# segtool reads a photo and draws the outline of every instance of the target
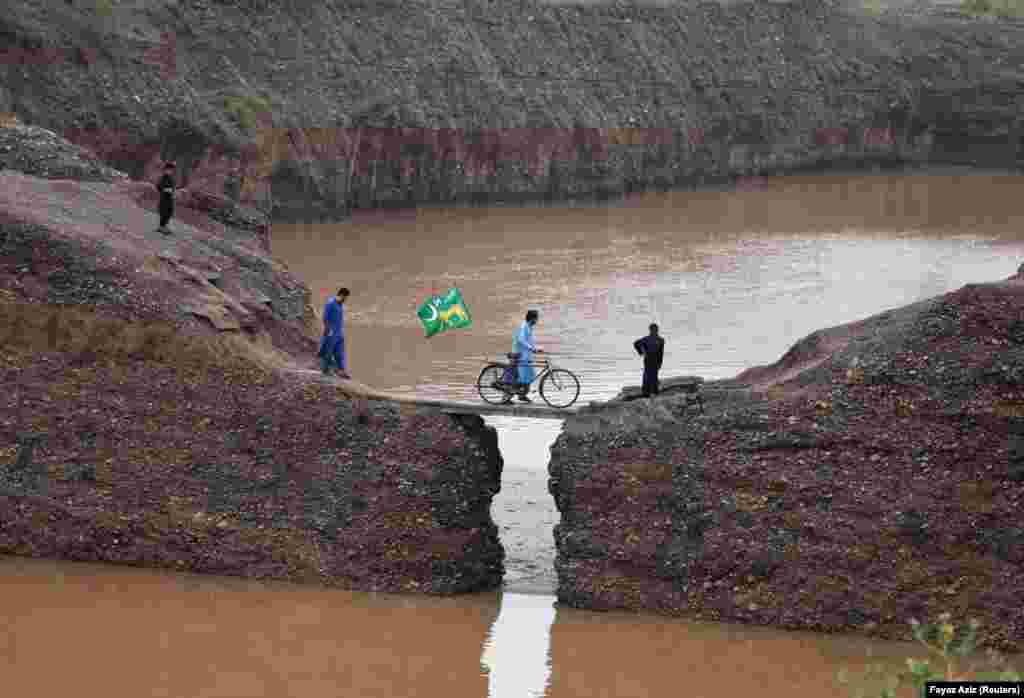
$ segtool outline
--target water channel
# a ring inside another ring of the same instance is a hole
[[[927,176],[798,177],[769,181],[761,191],[652,194],[632,198],[627,205],[532,208],[420,209],[415,215],[366,217],[346,224],[274,226],[273,252],[312,287],[317,306],[342,284],[353,291],[347,308],[350,372],[373,387],[419,396],[476,401],[473,383],[484,361],[510,350],[512,335],[529,307],[541,311],[536,340],[583,379],[582,401],[606,399],[640,378],[640,364],[630,345],[655,321],[668,342],[663,376],[695,374],[718,379],[779,358],[792,343],[814,330],[851,321],[970,283],[1005,279],[1024,261],[1024,177],[953,173]],[[834,682],[843,665],[856,673],[873,660],[900,668],[912,649],[904,644],[616,613],[600,614],[555,607],[552,528],[559,518],[546,488],[548,450],[561,425],[556,421],[493,417],[505,461],[503,487],[492,508],[508,554],[504,591],[449,599],[361,594],[287,585],[101,566],[0,558],[0,672],[11,695],[195,696],[498,696],[566,698],[584,696],[846,695]],[[428,295],[459,286],[473,315],[473,328],[425,338],[415,310]]]

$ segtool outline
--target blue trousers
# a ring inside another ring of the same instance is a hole
[[[659,383],[658,376],[659,368],[655,367],[649,367],[645,366],[643,374],[642,389],[642,393],[643,397],[648,397],[659,394]]]
[[[334,335],[327,335],[322,338],[320,346],[319,355],[321,366],[321,370],[325,373],[329,373],[332,366],[343,372],[347,372],[347,365],[345,349],[345,339],[343,335],[338,336]]]
[[[530,385],[536,376],[534,367],[530,362],[529,353],[524,353],[525,358],[521,358],[518,367],[518,377],[519,381],[518,390],[519,394],[526,395],[529,391]]]

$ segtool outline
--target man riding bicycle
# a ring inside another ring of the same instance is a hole
[[[533,340],[533,327],[538,323],[539,313],[535,310],[529,310],[526,314],[525,319],[514,338],[513,347],[513,353],[518,354],[518,397],[521,402],[529,403],[533,401],[527,397],[529,387],[535,377],[534,369],[531,363],[532,353],[545,353],[535,346]]]
[[[539,382],[538,392],[547,405],[556,409],[566,409],[575,403],[580,393],[580,381],[571,371],[553,365],[545,358],[536,372],[532,363],[533,355],[538,353],[549,354],[534,344],[533,330],[539,320],[539,313],[535,310],[530,310],[513,338],[513,351],[506,354],[507,359],[487,363],[481,371],[477,380],[477,390],[484,401],[493,405],[510,405],[517,395],[521,402],[528,403],[533,402],[527,396],[533,383]]]

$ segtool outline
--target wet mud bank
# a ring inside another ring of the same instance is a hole
[[[930,620],[944,611],[981,620],[986,643],[1018,651],[1024,638],[1024,529],[1020,521],[1024,483],[1024,274],[1000,282],[974,285],[851,324],[816,332],[798,343],[775,364],[746,371],[733,380],[706,383],[706,415],[672,395],[568,419],[552,450],[549,486],[563,518],[555,531],[559,600],[571,606],[592,609],[632,609],[699,618],[826,631],[853,631],[894,638],[908,638],[910,619]]]
[[[490,501],[499,488],[502,463],[496,432],[476,416],[455,417],[380,400],[360,384],[323,379],[308,371],[317,346],[309,290],[266,251],[259,214],[191,192],[181,199],[170,237],[159,234],[148,184],[133,182],[43,129],[20,127],[0,131],[20,170],[0,171],[0,426],[0,554],[117,563],[251,577],[286,579],[363,590],[414,591],[445,594],[496,588],[502,579],[504,553],[490,514]],[[60,162],[51,179],[38,163]]]

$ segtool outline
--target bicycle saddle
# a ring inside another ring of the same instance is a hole
[[[506,356],[511,360],[516,360],[520,358],[521,354],[519,353],[507,353]]]

